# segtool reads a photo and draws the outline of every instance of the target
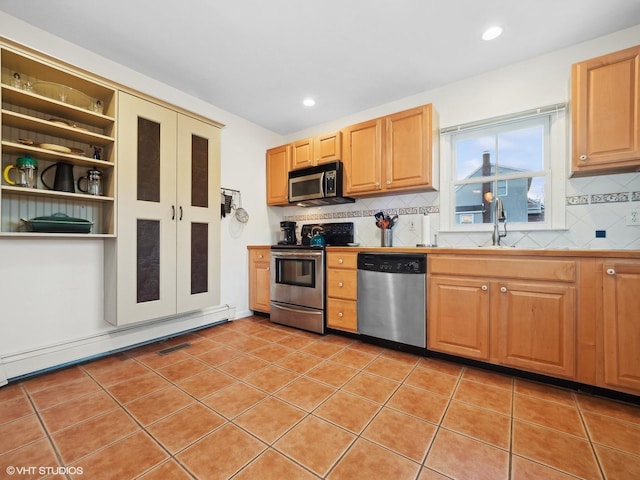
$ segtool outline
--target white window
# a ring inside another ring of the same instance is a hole
[[[479,231],[490,230],[494,220],[494,206],[496,197],[502,198],[510,230],[536,230],[565,228],[565,181],[567,154],[565,111],[564,106],[557,105],[495,119],[444,129],[441,134],[442,145],[442,172],[441,184],[450,186],[441,194],[441,230],[446,231]]]

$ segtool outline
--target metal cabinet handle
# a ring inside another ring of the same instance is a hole
[[[174,220],[175,220],[175,207],[173,204],[171,207],[172,211],[172,215],[171,219]]]
[[[180,215],[179,216],[179,220],[182,221],[183,217],[183,209],[181,205],[179,208]]]
[[[487,291],[488,290],[488,286],[486,285],[482,285],[481,288],[483,291]]]
[[[606,270],[606,273],[609,275],[615,275],[615,269],[611,268],[610,268]]]
[[[507,288],[503,286],[503,287],[500,288],[500,292],[505,293],[507,292]]]
[[[585,154],[581,155],[580,154],[579,158],[582,162],[583,161],[587,160],[587,155],[583,155]]]

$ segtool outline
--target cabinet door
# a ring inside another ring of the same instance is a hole
[[[191,311],[219,304],[219,240],[220,236],[219,201],[220,182],[219,173],[220,151],[220,130],[216,127],[182,114],[178,116],[177,158],[177,200],[176,204],[177,240],[177,313]]]
[[[492,298],[495,302],[495,315],[492,321],[492,360],[497,363],[526,370],[570,379],[576,376],[576,302],[575,287],[571,285],[530,282],[496,282],[491,285]]]
[[[385,170],[384,189],[409,189],[415,187],[427,187],[432,185],[432,160],[431,149],[432,139],[431,114],[432,108],[430,104],[425,106],[401,112],[385,117],[385,133],[383,143],[383,148],[385,163]]]
[[[631,390],[636,394],[640,394],[640,324],[639,320],[640,304],[640,262],[631,262],[627,263],[604,263],[603,291],[604,369],[604,381],[606,386],[623,387]]]
[[[573,154],[572,162],[574,174],[583,174],[595,171],[598,172],[635,170],[640,163],[640,46],[624,50],[573,65],[572,78]]]
[[[291,165],[291,170],[312,166],[316,164],[314,153],[314,137],[293,142],[292,146]]]
[[[288,205],[288,177],[291,149],[290,145],[285,145],[268,150],[266,154],[267,197],[267,205]]]
[[[177,113],[169,109],[120,91],[119,96],[118,139],[119,158],[123,159],[118,168],[118,245],[116,287],[118,292],[116,320],[119,325],[176,314],[176,146]]]
[[[249,260],[249,309],[265,313],[270,313],[270,249],[266,248],[260,248],[258,249],[250,249]]]
[[[342,135],[340,131],[329,133],[315,137],[314,149],[315,159],[318,164],[326,163],[340,160],[342,155]]]
[[[382,120],[376,119],[348,127],[343,130],[343,138],[344,142],[343,157],[346,180],[346,195],[370,193],[378,193],[381,188],[381,172],[382,152],[381,148]]]
[[[488,282],[460,277],[447,277],[431,276],[428,285],[428,316],[427,323],[428,329],[427,340],[428,348],[433,350],[480,360],[489,360],[489,321],[490,299]]]

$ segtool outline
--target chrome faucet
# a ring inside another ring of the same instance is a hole
[[[494,225],[492,237],[493,246],[500,246],[500,238],[506,237],[507,233],[506,226],[506,216],[504,208],[503,200],[496,196],[494,207]],[[500,222],[504,222],[504,230],[501,234],[499,227]]]

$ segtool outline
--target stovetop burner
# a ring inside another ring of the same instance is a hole
[[[325,248],[321,246],[313,246],[310,244],[312,235],[312,230],[315,227],[321,227],[325,240],[326,246],[346,246],[354,241],[354,222],[340,222],[338,223],[326,223],[304,224],[301,228],[300,234],[301,240],[301,244],[295,245],[275,245],[270,248],[275,249],[316,249],[321,250]]]

